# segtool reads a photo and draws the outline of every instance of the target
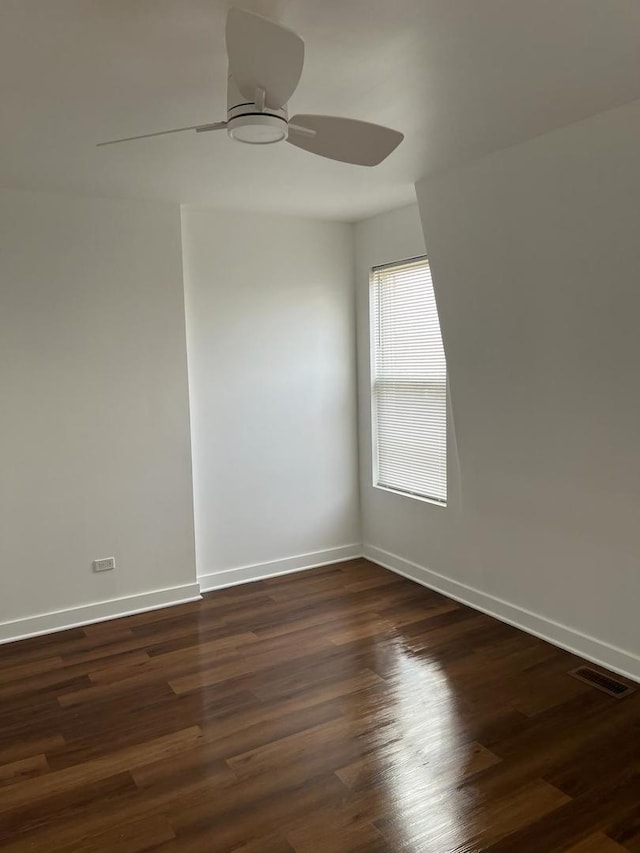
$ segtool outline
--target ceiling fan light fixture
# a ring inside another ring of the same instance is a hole
[[[250,115],[243,115],[229,119],[227,126],[229,136],[235,140],[246,144],[261,145],[271,144],[285,140],[288,135],[288,125],[286,119],[271,114],[254,114]]]
[[[192,130],[198,133],[226,129],[232,139],[246,144],[265,145],[285,141],[310,153],[340,162],[364,166],[377,166],[402,142],[403,134],[389,128],[363,121],[327,115],[303,114],[294,116],[289,124],[287,105],[299,82],[304,62],[304,42],[295,32],[245,10],[232,7],[228,12],[225,33],[229,66],[227,81],[227,120],[145,134],[108,141],[99,145],[107,145]]]

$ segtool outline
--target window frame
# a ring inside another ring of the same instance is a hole
[[[375,276],[378,271],[393,268],[397,268],[423,261],[429,262],[427,254],[420,255],[372,266],[369,272],[369,336],[370,382],[370,416],[372,451],[371,459],[372,465],[372,487],[380,491],[423,502],[443,509],[447,508],[449,501],[449,454],[448,449],[449,438],[448,371],[445,377],[444,391],[445,397],[445,477],[447,496],[444,500],[391,486],[379,484],[379,457],[377,420],[376,387],[379,381],[376,375],[377,331],[374,327],[373,292]],[[417,380],[420,385],[426,386],[430,384],[435,387],[433,383]],[[438,322],[441,334],[440,322],[438,316]]]

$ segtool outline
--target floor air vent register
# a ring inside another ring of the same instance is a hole
[[[634,692],[636,688],[632,685],[621,680],[616,677],[609,675],[587,666],[581,666],[569,672],[570,675],[618,699],[623,698]]]

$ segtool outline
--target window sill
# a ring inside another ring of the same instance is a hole
[[[435,499],[426,497],[413,493],[391,488],[391,487],[379,485],[374,483],[373,488],[384,492],[415,500],[441,508],[447,508],[447,502],[440,501]]]

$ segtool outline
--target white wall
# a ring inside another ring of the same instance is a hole
[[[355,335],[352,226],[299,218],[184,209],[183,234],[195,501],[197,572],[207,588],[358,553],[360,540],[357,471],[355,396]]]
[[[183,598],[195,592],[190,449],[179,208],[175,206],[66,197],[58,195],[1,191],[0,196],[0,624],[0,639]],[[92,574],[92,560],[115,555],[117,571]],[[43,613],[82,609],[47,617]]]
[[[636,103],[498,153],[460,169],[425,180],[417,186],[422,221],[433,272],[447,354],[460,463],[459,493],[449,509],[441,510],[391,495],[363,497],[365,539],[370,545],[399,556],[395,566],[610,665],[640,677],[640,564],[640,398],[638,391],[640,289],[638,285],[640,185],[637,141],[640,135],[640,103]],[[376,242],[372,224],[359,228],[361,248],[365,233]]]

